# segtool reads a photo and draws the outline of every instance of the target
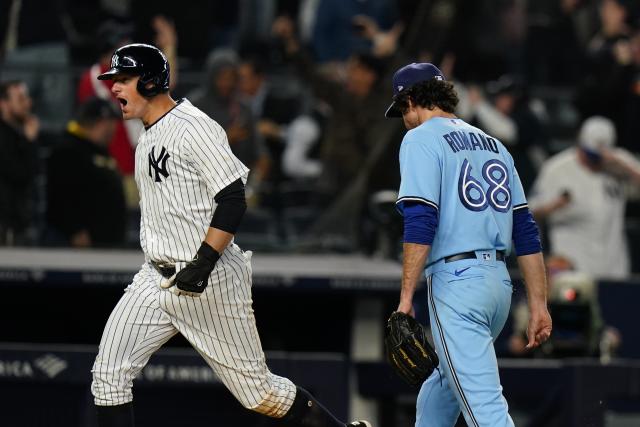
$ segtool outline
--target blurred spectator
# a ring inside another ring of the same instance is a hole
[[[296,83],[291,81],[273,83],[267,74],[266,65],[258,54],[242,59],[238,67],[238,86],[240,98],[250,109],[253,116],[258,122],[258,131],[263,138],[267,139],[272,138],[281,141],[284,134],[286,125],[298,115],[302,107],[301,92]]]
[[[507,8],[512,3],[499,0],[441,0],[428,2],[411,0],[397,2],[402,21],[406,29],[399,43],[402,50],[412,58],[417,58],[421,61],[437,63],[446,75],[454,75],[462,81],[487,81],[507,72],[507,60],[511,53],[503,30]],[[424,33],[428,30],[428,38]]]
[[[509,3],[499,0],[478,0],[474,1],[454,0],[455,6],[453,20],[445,46],[455,58],[455,66],[452,74],[464,81],[486,81],[494,79],[508,71],[506,68],[508,49],[503,33],[503,23],[501,19],[505,11],[505,5]]]
[[[486,98],[478,87],[471,85],[466,88],[462,85],[457,85],[460,102],[458,108],[458,114],[468,122],[485,130],[505,144],[513,157],[526,193],[529,189],[537,174],[536,162],[541,162],[545,155],[546,143],[542,125],[537,114],[544,115],[544,106],[541,101],[529,99],[524,86],[514,77],[506,75],[494,81],[489,82],[486,86]]]
[[[229,50],[216,50],[210,54],[207,63],[204,81],[200,88],[188,96],[192,103],[218,122],[226,131],[230,146],[233,152],[251,171],[248,184],[249,190],[258,186],[267,174],[269,162],[262,140],[257,132],[255,120],[248,105],[241,101],[238,91],[238,59],[235,53]]]
[[[608,70],[598,77],[593,76],[592,85],[588,84],[582,87],[578,98],[578,102],[583,114],[596,111],[610,118],[614,121],[619,132],[621,146],[635,153],[639,153],[640,149],[637,136],[640,132],[640,123],[637,119],[640,114],[640,29],[628,40],[624,39],[617,42],[613,51],[615,60],[610,61]]]
[[[599,6],[600,28],[590,41],[587,47],[587,51],[591,65],[596,67],[596,71],[604,72],[609,66],[615,54],[614,52],[616,44],[622,40],[628,40],[632,32],[632,24],[635,17],[632,10],[634,1],[625,0],[602,0]]]
[[[315,79],[316,95],[327,102],[334,110],[327,124],[325,137],[321,144],[321,158],[324,168],[321,185],[328,194],[337,194],[342,186],[354,179],[373,145],[380,142],[378,131],[380,127],[388,127],[381,118],[379,106],[384,103],[385,91],[378,85],[384,73],[384,64],[370,54],[353,54],[348,63],[346,80],[341,84],[336,84],[328,80]]]
[[[99,53],[98,62],[94,63],[91,67],[83,72],[77,87],[77,100],[79,104],[93,97],[97,97],[104,100],[110,100],[115,103],[115,97],[111,92],[112,80],[98,80],[97,77],[109,69],[112,55],[117,48],[130,42],[133,29],[129,26],[113,21],[107,21],[97,30],[96,43]],[[112,156],[116,161],[120,172],[125,176],[133,174],[135,165],[134,148],[138,138],[143,129],[142,123],[138,120],[131,120],[127,121],[119,120],[112,142],[109,146],[109,150]]]
[[[175,1],[167,0],[126,0],[130,5],[130,16],[135,28],[134,40],[153,44],[162,49],[169,59],[173,78],[174,64],[158,37],[157,17],[159,17],[171,25],[172,32],[180,37],[180,57],[184,64],[192,64],[198,67],[202,65],[207,54],[213,47],[222,46],[229,46],[234,40],[238,23],[238,14],[239,2],[235,1],[215,0],[191,0],[183,7],[176,7]]]
[[[307,54],[302,50],[293,30],[293,24],[285,19],[279,19],[274,24],[274,31],[283,40],[292,62],[296,64],[301,78],[310,84],[316,97],[327,104],[332,110],[324,125],[319,128],[322,138],[318,147],[321,173],[316,180],[315,187],[318,205],[324,211],[308,229],[308,233],[337,247],[344,245],[358,245],[360,238],[361,218],[365,210],[368,197],[368,183],[375,169],[393,138],[396,126],[385,121],[381,113],[391,95],[387,86],[380,84],[385,71],[385,62],[369,53],[355,53],[349,59],[344,76],[329,75],[318,69]],[[312,133],[303,136],[311,141],[314,132],[312,126],[306,129]],[[297,141],[289,140],[287,146],[296,147]],[[323,119],[316,124],[324,123]]]
[[[114,158],[109,153],[108,146],[113,140],[121,115],[111,101],[93,97],[88,99],[79,106],[75,119],[68,124],[64,142],[53,148],[47,167],[47,218],[48,228],[45,239],[46,244],[78,247],[117,247],[123,245],[125,236],[126,210],[123,183]]]
[[[37,0],[8,0],[0,3],[0,22],[7,25],[0,25],[0,56],[3,60],[2,67],[2,80],[22,79],[27,84],[36,103],[36,113],[46,128],[54,127],[56,121],[67,120],[70,114],[70,103],[60,101],[70,99],[72,95],[71,79],[67,69],[70,63],[67,32],[70,19],[65,0],[53,0],[44,2]]]
[[[621,337],[616,329],[604,325],[599,304],[597,283],[589,274],[575,271],[570,260],[560,255],[551,255],[545,260],[549,289],[549,305],[554,321],[554,333],[550,340],[542,346],[536,354],[551,357],[559,357],[600,356],[605,359],[610,358],[620,345]],[[509,340],[509,352],[514,356],[523,356],[528,354],[525,348],[527,342],[526,331],[528,320],[528,311],[526,301],[521,300],[512,308],[513,324],[513,332]]]
[[[432,2],[427,2],[416,0],[404,0],[396,2],[398,10],[398,19],[393,27],[403,29],[398,42],[401,53],[408,58],[415,58],[421,61],[439,63],[441,70],[444,65],[443,56],[455,56],[456,47],[452,43],[456,14],[458,8],[457,4],[462,2],[447,0],[440,0]],[[429,28],[429,37],[424,36],[424,28]],[[453,69],[442,70],[449,73],[447,75],[452,75]],[[465,28],[456,27],[456,31],[461,30],[465,32]]]
[[[346,61],[354,52],[368,51],[372,43],[362,35],[367,29],[361,20],[353,20],[357,16],[367,16],[372,22],[386,30],[391,27],[395,18],[395,12],[393,8],[393,3],[385,0],[320,0],[316,14],[313,35],[313,50],[316,58],[319,63],[334,61]]]
[[[621,64],[620,69],[614,70],[614,73],[619,76],[620,85],[624,88],[623,98],[619,101],[624,105],[619,126],[621,133],[621,145],[637,154],[640,153],[640,145],[638,139],[638,135],[640,135],[640,105],[640,30],[638,30],[631,39],[628,46],[623,45],[618,54],[621,59]]]
[[[528,82],[532,84],[543,85],[555,85],[572,84],[584,71],[582,66],[583,60],[583,47],[580,43],[579,34],[579,28],[583,15],[583,7],[586,2],[582,0],[538,0],[526,2],[526,16],[523,23],[526,38],[524,46],[516,46],[514,50],[519,51],[524,55],[524,64],[518,71],[523,72]]]
[[[295,10],[291,10],[291,6],[295,9],[296,4],[290,5],[284,3],[296,3],[298,2],[271,0],[239,0],[239,18],[238,27],[239,37],[242,43],[267,40],[269,37],[273,20],[280,13],[286,13],[291,16],[295,15]],[[282,10],[284,5],[286,10]]]
[[[40,123],[37,117],[31,113],[32,101],[26,85],[23,81],[15,80],[0,83],[0,158],[3,162],[0,172],[0,245],[25,245],[33,239],[28,235],[28,229],[33,219],[33,187],[37,166],[36,142],[40,129]]]
[[[282,20],[274,24],[274,30],[285,41],[290,56],[297,66],[301,77],[310,84],[316,97],[326,102],[333,110],[326,125],[326,131],[320,147],[323,167],[323,174],[318,183],[320,192],[329,197],[337,195],[341,189],[355,177],[363,164],[372,145],[378,143],[379,127],[388,127],[379,111],[383,110],[388,97],[384,86],[379,85],[385,70],[385,62],[367,53],[352,54],[347,64],[346,74],[343,79],[333,76],[328,76],[319,71],[308,55],[303,52],[292,28],[293,23]]]
[[[269,152],[271,163],[263,165],[264,173],[269,172],[269,182],[276,186],[284,180],[283,171],[283,153],[286,149],[286,141],[290,134],[288,127],[304,108],[304,101],[303,96],[308,94],[302,92],[301,85],[293,76],[279,76],[277,80],[267,75],[265,63],[260,55],[254,54],[243,59],[238,68],[239,83],[239,89],[242,100],[250,107],[257,124],[257,130]],[[294,131],[296,135],[300,129],[299,124]]]
[[[596,278],[609,278],[624,279],[630,276],[630,262],[625,233],[625,205],[627,198],[626,183],[640,187],[640,163],[626,150],[614,147],[616,136],[615,129],[611,120],[596,116],[586,120],[580,129],[577,146],[564,150],[546,161],[534,185],[533,193],[529,200],[535,219],[546,222],[552,252],[567,256],[575,266],[577,271],[587,273]]]
[[[319,6],[320,0],[301,0],[299,6],[296,23],[299,30],[299,37],[303,44],[307,46],[312,42],[318,6]],[[283,15],[282,13],[278,15]]]
[[[587,66],[584,72],[585,76],[578,87],[576,98],[576,104],[583,118],[595,115],[603,115],[613,120],[618,131],[620,146],[635,152],[639,151],[635,134],[626,129],[630,123],[637,122],[634,118],[629,121],[629,113],[633,114],[633,97],[637,96],[638,90],[634,85],[637,79],[640,68],[640,54],[634,54],[634,49],[640,49],[637,45],[640,41],[633,42],[633,29],[631,24],[637,19],[637,2],[622,0],[603,0],[599,9],[601,26],[599,31],[590,41],[587,50]]]
[[[369,40],[371,44],[371,52],[374,56],[382,58],[390,57],[397,52],[398,41],[404,30],[404,24],[400,22],[396,22],[388,31],[383,31],[378,25],[375,20],[368,16],[364,15],[355,15],[352,21],[353,26],[358,29],[359,35],[363,38]]]
[[[150,23],[153,31],[153,44],[160,48],[167,58],[170,66],[170,89],[172,90],[176,87],[178,80],[178,74],[179,68],[177,52],[178,40],[178,34],[175,25],[172,20],[163,15],[154,15],[151,19]]]
[[[239,65],[238,70],[238,79],[239,77],[238,87],[242,100],[249,106],[254,117],[259,118],[263,115],[265,101],[269,94],[270,88],[266,77],[264,64],[256,57],[249,57],[242,60]]]
[[[285,139],[285,146],[282,155],[282,168],[285,175],[297,181],[312,180],[318,178],[321,174],[323,169],[322,164],[319,158],[318,148],[324,132],[327,120],[330,114],[327,107],[321,103],[317,103],[319,104],[311,113],[301,115],[294,119],[288,127]]]

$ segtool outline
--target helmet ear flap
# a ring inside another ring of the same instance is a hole
[[[137,89],[139,93],[143,96],[147,97],[151,97],[156,95],[160,93],[158,81],[160,77],[156,76],[141,75],[138,81],[137,85]]]
[[[163,84],[164,78],[162,74],[143,73],[140,77],[138,81],[137,86],[138,92],[142,95],[146,97],[152,97],[165,92],[168,90],[168,81]]]

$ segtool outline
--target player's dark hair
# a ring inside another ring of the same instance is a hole
[[[437,107],[448,113],[454,113],[459,101],[457,94],[452,83],[447,81],[432,79],[408,87],[393,97],[397,108],[401,111],[406,111],[410,98],[415,105],[430,109]]]
[[[0,82],[0,99],[4,100],[8,99],[9,89],[12,87],[17,86],[24,83],[22,80],[7,80],[9,81]]]

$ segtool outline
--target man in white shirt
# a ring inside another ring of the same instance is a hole
[[[625,209],[629,184],[640,187],[640,163],[626,150],[614,147],[616,136],[613,123],[607,118],[595,116],[584,121],[579,133],[577,146],[569,148],[548,159],[544,164],[536,181],[529,201],[535,220],[547,222],[551,251],[555,254],[566,256],[575,264],[576,270],[588,273],[597,278],[602,277],[620,279],[628,278],[630,271],[630,263],[624,227]]]

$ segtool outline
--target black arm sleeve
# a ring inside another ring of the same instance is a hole
[[[245,193],[244,184],[240,178],[218,192],[214,198],[218,206],[215,211],[210,226],[232,234],[235,234],[247,207],[245,197]]]

